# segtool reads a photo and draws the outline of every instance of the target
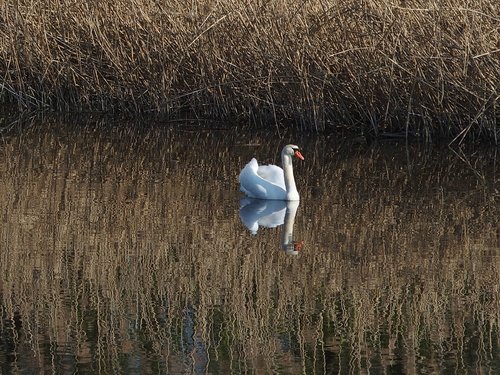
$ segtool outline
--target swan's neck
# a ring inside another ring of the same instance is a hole
[[[299,195],[297,190],[293,173],[292,157],[288,155],[282,155],[282,165],[283,165],[285,185],[287,194],[287,200],[299,200]]]

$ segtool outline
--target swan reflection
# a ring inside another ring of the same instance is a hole
[[[256,235],[260,226],[267,228],[274,228],[283,225],[281,240],[282,249],[288,254],[296,255],[302,249],[303,241],[293,241],[293,230],[296,213],[299,205],[299,201],[264,200],[246,197],[241,199],[240,204],[240,219],[247,229],[254,235]]]

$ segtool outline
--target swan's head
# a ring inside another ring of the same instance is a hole
[[[294,156],[302,160],[304,160],[304,158],[302,155],[298,146],[289,144],[290,145],[287,145],[283,148],[282,155]]]

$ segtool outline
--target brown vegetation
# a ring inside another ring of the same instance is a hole
[[[35,3],[21,0],[0,4],[0,69],[2,102],[16,103],[21,108],[54,108],[60,110],[89,110],[144,112],[176,114],[183,110],[202,116],[260,123],[273,127],[277,123],[298,123],[302,128],[320,130],[341,127],[378,134],[390,131],[402,131],[407,134],[460,136],[473,133],[496,139],[499,125],[498,105],[500,74],[500,7],[497,0],[487,0],[469,4],[460,0],[432,1],[363,1],[341,0],[331,2],[320,0],[293,2],[281,0],[271,1],[170,1],[166,2],[109,0],[89,3],[69,0],[48,0]]]
[[[102,125],[78,127],[74,130],[46,123],[42,129],[29,128],[19,137],[5,137],[0,154],[0,206],[4,207],[0,232],[0,306],[3,318],[0,328],[4,342],[10,337],[17,353],[12,363],[21,368],[34,357],[34,372],[60,372],[64,363],[83,372],[124,373],[129,363],[123,358],[141,358],[142,372],[156,372],[164,366],[174,373],[191,372],[198,365],[212,373],[333,372],[338,367],[355,372],[362,368],[385,369],[400,363],[403,373],[440,372],[448,366],[463,372],[494,372],[499,357],[500,277],[498,258],[498,208],[489,189],[495,171],[490,159],[475,155],[474,170],[448,150],[438,156],[419,148],[410,148],[408,159],[393,151],[361,148],[348,154],[336,146],[305,144],[307,162],[296,167],[303,197],[295,225],[296,237],[306,241],[300,257],[287,257],[279,247],[279,230],[266,230],[253,237],[239,224],[237,174],[242,164],[256,149],[245,149],[240,140],[248,136],[225,131],[218,134],[159,129],[146,132],[124,125],[101,132]],[[262,155],[278,155],[268,136],[258,137],[253,133]]]

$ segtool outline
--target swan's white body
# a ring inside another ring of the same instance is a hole
[[[273,165],[259,166],[255,157],[244,167],[240,173],[239,179],[240,183],[240,190],[248,196],[253,198],[277,200],[296,201],[300,199],[296,186],[293,171],[292,157],[303,158],[297,145],[286,145],[282,151],[281,156],[283,168]]]

